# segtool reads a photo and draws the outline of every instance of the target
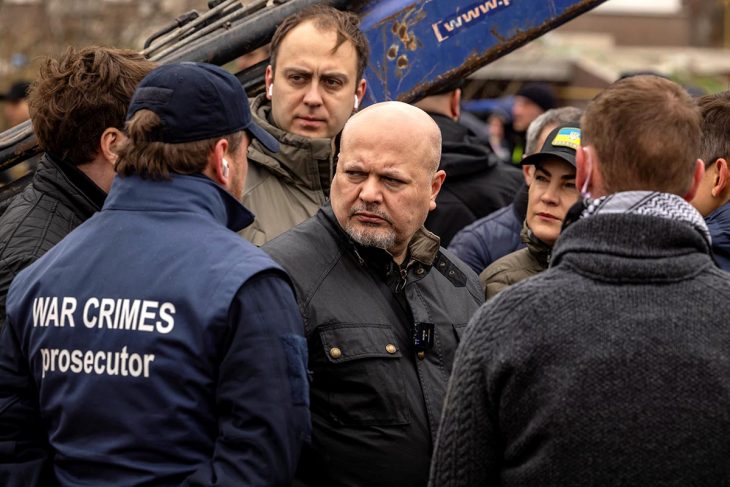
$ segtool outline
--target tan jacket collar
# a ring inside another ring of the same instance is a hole
[[[309,187],[320,188],[319,167],[318,161],[328,161],[332,172],[334,171],[333,162],[333,140],[328,138],[308,138],[287,132],[273,125],[270,121],[271,105],[263,94],[256,97],[251,103],[253,120],[280,142],[280,149],[279,153],[272,153],[255,139],[253,139],[249,148],[249,159],[268,168],[279,176],[293,181],[297,181]]]
[[[422,226],[413,236],[408,246],[410,259],[415,260],[427,266],[431,266],[437,255],[440,247],[440,238]]]
[[[520,235],[522,242],[526,244],[529,252],[544,266],[547,267],[549,263],[552,250],[552,247],[547,244],[534,235],[524,220]]]

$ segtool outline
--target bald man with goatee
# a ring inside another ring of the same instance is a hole
[[[436,207],[435,201],[446,174],[438,169],[441,144],[440,129],[424,111],[398,101],[372,105],[351,118],[344,128],[338,166],[332,184],[331,201],[313,217],[269,243],[263,248],[291,274],[304,320],[309,349],[309,366],[312,372],[311,405],[313,425],[312,445],[303,452],[297,476],[305,485],[392,486],[425,486],[448,377],[462,330],[482,301],[478,280],[472,270],[439,246],[439,239],[422,226],[429,212]]]

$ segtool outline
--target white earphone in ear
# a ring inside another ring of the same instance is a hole
[[[584,158],[585,164],[587,167],[585,176],[585,180],[580,190],[581,196],[585,199],[591,198],[592,196],[590,192],[588,191],[588,187],[591,181],[592,162],[588,148],[589,147],[580,147],[583,151]]]
[[[223,177],[228,177],[229,171],[229,162],[226,160],[228,159],[223,158],[222,161],[222,173]]]
[[[272,97],[273,95],[273,84],[272,82],[269,86],[268,91],[267,93],[269,97]]]
[[[357,110],[359,107],[359,99],[357,95],[355,95],[354,98],[354,110]]]

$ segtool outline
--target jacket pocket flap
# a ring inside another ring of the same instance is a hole
[[[397,345],[393,331],[389,325],[373,324],[337,324],[320,326],[319,332],[323,345],[325,354],[330,362],[337,363],[366,358],[398,358],[402,356],[400,349]]]
[[[466,328],[468,323],[462,323],[458,324],[454,324],[452,325],[455,333],[459,342],[461,341],[462,337],[463,334]]]

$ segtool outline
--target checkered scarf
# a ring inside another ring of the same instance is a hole
[[[659,192],[641,191],[628,191],[616,193],[596,199],[586,199],[580,218],[585,218],[598,214],[620,214],[624,213],[659,217],[677,221],[682,221],[689,224],[697,230],[710,245],[711,241],[709,230],[701,214],[692,206],[682,198],[673,194]]]

